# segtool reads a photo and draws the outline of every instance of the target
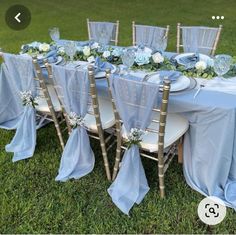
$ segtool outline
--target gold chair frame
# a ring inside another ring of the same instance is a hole
[[[115,24],[114,22],[115,30],[115,38],[113,38],[109,41],[111,42],[114,42],[115,47],[116,46],[118,45],[119,33],[119,20],[117,20]],[[95,21],[91,21],[88,19],[87,18],[87,22],[88,36],[89,40],[92,40],[91,36],[90,23],[94,23],[93,22],[95,23]],[[108,22],[106,23],[110,23],[112,22]]]
[[[183,44],[181,44],[181,29],[187,27],[191,28],[193,26],[181,26],[181,23],[178,23],[177,26],[177,42],[176,46],[177,50],[177,53],[180,53],[180,48],[183,48]],[[219,25],[217,34],[215,40],[213,47],[207,47],[207,49],[211,49],[211,51],[210,55],[214,56],[216,51],[217,47],[223,27],[222,25]],[[209,29],[209,30],[214,28],[211,27],[207,27],[203,26],[205,27],[203,28]],[[200,25],[199,27],[201,27]],[[216,29],[215,27],[214,29]]]
[[[114,133],[110,130],[104,130],[102,127],[102,124],[100,114],[98,98],[94,74],[94,68],[91,64],[88,67],[88,78],[90,82],[90,89],[89,94],[91,98],[90,104],[92,105],[92,111],[88,109],[87,113],[94,116],[96,122],[97,132],[91,129],[87,128],[88,134],[90,137],[94,139],[99,140],[102,153],[105,170],[107,178],[110,182],[111,179],[110,166],[109,167],[108,155],[107,153],[115,143],[115,142],[111,140],[114,135]],[[52,80],[52,70],[51,65],[47,63],[48,64],[45,64],[47,68],[49,73],[49,76]],[[63,113],[65,117],[68,117],[68,114],[66,112],[64,107],[62,106]],[[71,128],[69,122],[66,122],[70,131],[71,133]],[[105,131],[109,134],[108,135],[105,139]],[[57,93],[59,100],[62,98]],[[56,86],[54,84],[55,88],[56,92],[57,92]],[[62,105],[62,102],[59,103]]]
[[[158,134],[158,152],[150,153],[149,149],[140,149],[140,155],[155,161],[158,162],[158,174],[160,194],[161,198],[165,198],[165,193],[164,176],[173,158],[176,154],[176,151],[178,151],[179,162],[181,162],[182,156],[182,136],[170,146],[166,152],[164,152],[164,140],[166,123],[168,103],[169,98],[170,86],[170,81],[167,79],[164,80],[163,89],[162,100],[160,109],[153,108],[153,112],[161,114],[159,119],[153,119],[152,122],[159,124],[159,131],[155,129],[151,128],[146,128],[146,132],[154,133]],[[109,91],[109,95],[112,101],[113,109],[116,122],[116,130],[117,144],[115,162],[113,170],[112,180],[115,179],[118,172],[121,158],[121,152],[128,148],[122,144],[126,141],[121,135],[121,128],[123,121],[122,121],[116,108],[115,101],[112,95],[111,91],[109,78],[111,74],[110,70],[106,70],[106,76],[108,84]]]
[[[132,24],[132,42],[133,46],[136,46],[136,26],[149,26],[147,25],[139,25],[135,24],[135,21],[133,21]],[[164,37],[165,38],[163,39],[168,38],[169,30],[170,26],[168,25],[167,24],[166,28],[156,26],[152,26],[152,27],[156,27],[161,28],[166,30]]]

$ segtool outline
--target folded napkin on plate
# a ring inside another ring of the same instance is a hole
[[[111,69],[112,71],[113,67],[112,64],[111,64],[107,62],[102,61],[100,57],[96,57],[94,67],[95,65],[95,72],[101,72],[99,71],[105,72],[106,70],[107,69]]]
[[[43,64],[43,60],[46,59],[47,59],[49,63],[55,63],[57,60],[57,51],[55,50],[53,50],[49,52],[42,58],[39,58],[38,61],[38,63],[42,65]]]
[[[183,64],[189,68],[192,67],[196,66],[195,65],[199,60],[199,54],[193,54],[191,55],[184,56],[180,58],[179,57],[179,61],[182,65]]]
[[[178,78],[182,75],[182,73],[177,71],[159,71],[157,75],[156,73],[155,76],[151,76],[148,80],[148,82],[159,83],[159,81],[161,81],[160,83],[163,83],[164,78],[167,77],[168,77],[168,78],[171,82],[172,83],[176,82]],[[159,79],[156,79],[157,77],[158,74]]]

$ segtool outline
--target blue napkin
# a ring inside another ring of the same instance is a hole
[[[181,57],[179,60],[179,62],[180,62],[186,66],[188,67],[186,68],[191,68],[195,66],[195,65],[199,60],[199,54],[197,53],[195,54]]]
[[[95,62],[95,71],[96,73],[101,71],[105,72],[106,70],[107,69],[111,69],[112,71],[113,67],[112,64],[111,64],[107,62],[102,61],[100,57],[96,57]]]
[[[38,63],[41,65],[43,65],[43,60],[46,59],[47,59],[49,63],[55,63],[57,60],[57,51],[55,50],[51,50],[53,51],[48,52],[44,58],[42,59],[38,59]]]
[[[166,76],[167,78],[168,76],[168,78],[171,82],[172,83],[176,82],[178,78],[182,75],[182,73],[178,71],[168,71],[162,70],[164,71],[159,71],[158,74],[160,75],[160,79],[163,84],[163,81]]]

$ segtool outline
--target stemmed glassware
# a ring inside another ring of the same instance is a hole
[[[219,78],[223,78],[221,77],[226,74],[230,69],[230,67],[232,63],[232,57],[228,55],[220,54],[222,55],[217,55],[214,60],[214,70],[216,74],[217,74]]]
[[[77,47],[76,42],[72,41],[70,41],[66,43],[65,46],[65,52],[69,57],[69,63],[68,63],[69,65],[73,65],[73,58],[77,50]]]
[[[125,49],[122,54],[121,56],[122,62],[126,67],[127,68],[127,72],[128,74],[130,73],[130,69],[133,64],[134,64],[135,58],[135,53],[134,49],[130,49],[132,48],[128,49]]]
[[[49,29],[49,34],[52,40],[56,43],[60,38],[60,33],[59,28],[55,27]]]

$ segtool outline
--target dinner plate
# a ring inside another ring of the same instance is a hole
[[[180,54],[176,56],[175,57],[176,60],[178,64],[183,65],[187,65],[185,64],[180,61],[180,57],[181,58],[188,56],[194,55],[196,53],[184,53]],[[208,64],[210,63],[212,59],[208,56],[203,54],[199,54],[199,60],[202,61],[206,62]]]
[[[188,88],[190,85],[190,78],[187,77],[182,75],[182,76],[179,77],[176,82],[171,83],[171,87],[170,92],[176,92],[181,91]],[[162,80],[162,78],[161,80],[158,72],[157,73],[149,74],[151,75],[147,76],[146,81],[151,83],[160,84]]]

